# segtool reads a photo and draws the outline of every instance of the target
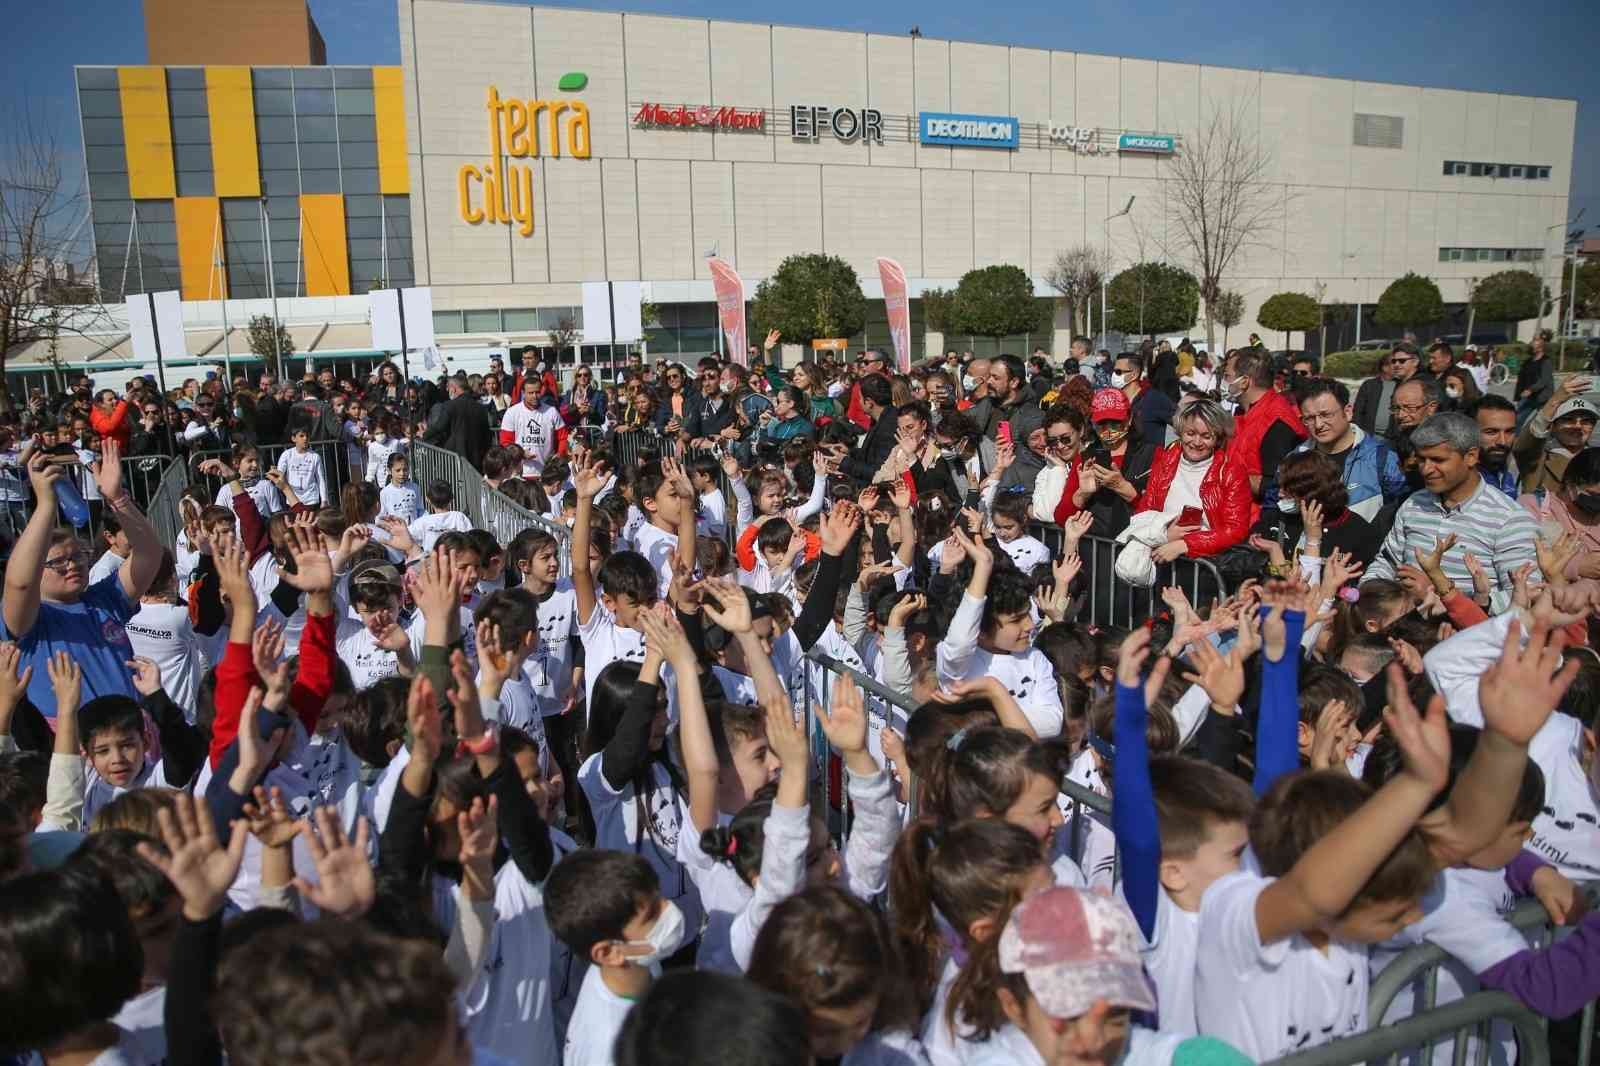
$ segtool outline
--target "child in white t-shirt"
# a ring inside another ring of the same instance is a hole
[[[367,438],[365,464],[365,479],[372,482],[381,489],[386,488],[392,481],[390,460],[395,454],[407,454],[408,442],[400,435],[401,423],[394,415],[372,417],[372,430]]]
[[[1030,519],[1031,495],[1026,492],[1003,492],[997,495],[991,508],[991,521],[997,541],[1023,575],[1031,574],[1037,564],[1053,562],[1053,555],[1045,544],[1025,532]]]
[[[634,538],[637,551],[648,560],[658,576],[658,596],[666,597],[672,578],[672,561],[675,555],[681,557],[692,568],[695,533],[694,498],[692,489],[680,466],[671,459],[645,465],[634,480],[634,495],[647,518],[646,524],[639,529]]]
[[[331,500],[329,492],[326,472],[320,455],[310,449],[309,431],[303,427],[297,427],[290,433],[293,447],[282,453],[276,466],[300,501],[308,507],[316,508]]]
[[[697,532],[701,535],[717,538],[725,538],[727,531],[727,515],[726,502],[720,487],[721,466],[714,457],[707,455],[697,455],[689,464],[690,477],[698,502]]]
[[[158,666],[165,690],[190,723],[194,722],[197,685],[208,666],[201,653],[201,643],[194,632],[187,606],[178,599],[176,572],[172,552],[165,549],[149,590],[141,597],[139,610],[126,624],[127,635],[136,656],[151,660]]]
[[[689,937],[683,913],[669,900],[663,899],[655,870],[639,855],[609,850],[580,849],[560,860],[544,883],[544,907],[552,932],[577,957],[591,962],[569,1023],[562,1060],[565,1066],[609,1066],[613,1061],[613,1048],[626,1016],[660,971],[661,963],[675,954]]]
[[[409,537],[421,548],[423,553],[431,553],[440,536],[448,532],[469,532],[472,527],[470,519],[462,512],[453,508],[453,489],[447,481],[440,479],[434,481],[427,489],[426,499],[428,512],[408,524]],[[390,489],[397,487],[391,483]]]
[[[389,456],[386,464],[385,483],[380,490],[380,513],[398,518],[409,526],[423,515],[422,493],[418,485],[409,478],[409,458],[404,452],[396,451]]]

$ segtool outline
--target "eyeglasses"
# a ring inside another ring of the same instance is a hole
[[[67,572],[71,568],[85,569],[88,565],[88,556],[83,553],[74,553],[74,554],[52,560],[46,560],[43,565],[47,569],[59,574]]]
[[[1390,411],[1393,415],[1402,413],[1409,415],[1421,413],[1426,410],[1429,405],[1425,402],[1420,404],[1391,404]]]
[[[1053,436],[1047,435],[1046,439],[1047,443],[1050,447],[1059,447],[1074,442],[1075,438],[1070,435],[1057,435]]]

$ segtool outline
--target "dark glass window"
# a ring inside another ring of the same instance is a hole
[[[333,85],[333,69],[325,66],[317,67],[297,67],[292,70],[293,83],[296,90],[304,88],[324,88],[331,89]]]
[[[374,95],[371,89],[337,89],[336,94],[336,102],[339,115],[375,115],[375,106]]]
[[[121,117],[120,94],[116,91],[83,90],[79,92],[80,115],[85,118]]]
[[[332,168],[337,169],[339,165],[339,150],[337,145],[333,143],[303,142],[299,146],[299,165],[304,170]]]
[[[343,173],[343,190],[349,193],[364,194],[371,194],[378,193],[380,189],[379,173],[376,169],[364,168],[349,168],[347,162],[347,168]]]
[[[205,171],[176,171],[175,176],[176,193],[180,196],[209,196],[215,194],[214,174],[209,169]]]
[[[108,147],[86,147],[86,169],[91,174],[126,173],[126,159],[124,149],[118,145]]]
[[[375,238],[381,237],[383,227],[381,219],[365,217],[349,217],[347,206],[346,229],[347,235],[353,248],[358,239]],[[351,198],[347,197],[347,205]]]
[[[338,139],[337,122],[330,116],[317,116],[301,111],[297,117],[296,123],[300,142],[304,143],[309,142],[332,143]]]
[[[351,258],[381,258],[383,254],[382,242],[378,239],[358,238],[347,234],[347,244]]]
[[[175,144],[210,145],[210,131],[208,117],[180,117],[172,119],[173,140]]]
[[[191,90],[199,90],[203,91],[206,87],[203,67],[169,67],[166,71],[167,84],[169,89]]]
[[[340,89],[359,88],[371,88],[373,84],[372,70],[368,67],[333,67],[332,70],[334,78],[334,84]]]
[[[294,104],[297,115],[324,115],[331,116],[335,114],[333,89],[304,89],[297,87],[294,91]]]
[[[90,173],[89,178],[89,187],[91,198],[95,200],[106,199],[118,200],[130,198],[129,176],[125,173]]]
[[[116,118],[86,118],[81,122],[85,146],[120,146],[124,144],[123,127],[120,117]]]
[[[270,115],[292,115],[294,111],[294,95],[288,90],[264,89],[258,88],[254,91],[255,112],[257,116]]]
[[[112,67],[76,67],[77,86],[81,89],[109,90],[115,93],[119,90],[119,82],[117,70]]]
[[[360,217],[379,217],[382,213],[383,205],[380,197],[372,196],[352,195],[346,197],[346,212],[347,218]]]
[[[345,115],[341,114],[337,121],[340,141],[356,142],[376,140],[375,118],[370,115]]]
[[[295,140],[295,124],[292,118],[284,116],[258,116],[256,120],[257,141],[261,144],[293,144]]]
[[[289,68],[276,67],[253,68],[253,84],[256,89],[289,89],[291,85],[291,77]]]
[[[179,144],[174,147],[174,166],[179,171],[210,172],[212,168],[212,158],[210,146],[206,145]]]
[[[341,142],[339,155],[340,165],[346,169],[359,168],[376,168],[378,164],[376,145],[370,142]]]
[[[261,178],[263,193],[270,196],[289,195],[297,195],[300,191],[298,171],[292,170],[270,170],[262,169]]]
[[[337,169],[306,169],[301,171],[301,192],[309,194],[325,194],[341,192],[340,173]]]
[[[168,89],[169,113],[175,117],[204,116],[208,114],[206,93],[202,91]]]
[[[93,202],[93,217],[97,234],[102,223],[107,224],[127,223],[131,221],[133,205],[131,200],[97,200]]]

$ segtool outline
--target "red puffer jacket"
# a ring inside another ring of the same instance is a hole
[[[1247,475],[1242,465],[1234,459],[1230,449],[1219,449],[1201,484],[1199,493],[1208,528],[1184,537],[1189,557],[1203,557],[1217,554],[1245,540],[1249,530],[1252,499]],[[1155,456],[1145,492],[1138,502],[1135,513],[1162,510],[1181,457],[1181,446],[1175,443],[1159,451]]]

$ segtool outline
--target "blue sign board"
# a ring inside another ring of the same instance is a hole
[[[919,115],[919,142],[927,145],[1016,149],[1019,144],[1020,123],[1015,116],[1002,116],[922,112]]]
[[[1167,135],[1122,133],[1118,139],[1118,150],[1124,152],[1140,152],[1162,154],[1174,153],[1175,137]]]

